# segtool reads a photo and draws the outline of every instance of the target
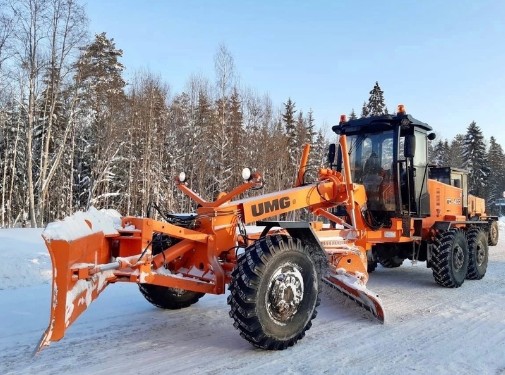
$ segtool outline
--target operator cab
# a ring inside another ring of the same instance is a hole
[[[333,126],[331,130],[340,135],[346,135],[352,181],[364,185],[367,196],[367,214],[377,226],[389,226],[391,217],[423,217],[429,215],[430,211],[427,187],[428,171],[427,161],[428,139],[434,139],[434,133],[429,125],[420,121],[405,113],[403,106],[399,106],[398,113],[394,115],[385,115],[362,118],[348,121],[342,116],[339,125]],[[339,171],[343,169],[341,153],[339,149],[335,168]]]

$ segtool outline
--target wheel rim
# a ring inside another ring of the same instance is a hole
[[[493,225],[492,225],[490,230],[490,234],[493,241],[496,239],[497,235],[497,228]]]
[[[304,287],[302,274],[297,266],[289,264],[278,268],[270,279],[269,288],[266,294],[266,301],[267,311],[269,315],[277,324],[284,325],[296,314],[303,299]]]
[[[464,253],[464,252],[461,246],[457,245],[455,245],[454,250],[453,264],[455,270],[459,270],[463,267],[465,258]]]
[[[486,253],[484,247],[479,242],[476,247],[476,262],[478,266],[480,266],[484,263],[486,255]]]

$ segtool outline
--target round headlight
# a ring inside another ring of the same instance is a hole
[[[251,170],[248,168],[244,168],[242,171],[242,176],[243,180],[248,181],[251,177]]]
[[[180,182],[185,182],[186,178],[186,176],[185,172],[180,172],[179,176],[178,177]]]

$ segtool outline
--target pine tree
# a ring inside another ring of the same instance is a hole
[[[295,103],[289,97],[288,100],[284,105],[284,112],[282,115],[282,122],[284,123],[285,129],[288,139],[288,153],[290,157],[290,161],[295,165],[296,161],[297,151],[297,135],[297,123],[295,119],[295,115],[297,111],[295,109]]]
[[[369,114],[369,110],[366,102],[363,103],[363,104],[361,113],[360,118],[364,118],[368,117],[370,113]]]
[[[312,144],[317,133],[315,129],[315,121],[313,111],[312,109],[309,109],[309,112],[308,112],[304,122],[305,122],[306,143],[308,143]]]
[[[115,46],[114,40],[107,38],[106,33],[96,34],[94,41],[82,49],[82,53],[76,65],[78,71],[76,79],[81,89],[81,109],[85,120],[80,123],[76,133],[80,149],[78,153],[82,158],[75,161],[78,171],[76,178],[77,194],[80,206],[88,207],[92,205],[107,206],[111,196],[120,197],[120,191],[126,185],[114,179],[124,134],[122,130],[122,115],[126,97],[124,92],[125,82],[122,77],[123,65],[118,61],[123,52]]]
[[[465,136],[461,134],[457,134],[451,142],[450,146],[450,150],[447,165],[457,168],[465,168],[465,163],[463,155],[464,153],[464,148]]]
[[[487,165],[487,160],[486,147],[481,129],[477,125],[474,120],[468,127],[464,140],[464,150],[463,154],[465,162],[465,167],[469,172],[469,191],[474,194],[481,197],[485,197],[485,187],[487,178],[489,174],[489,169]]]
[[[354,107],[349,115],[349,120],[353,120],[357,119],[357,116],[355,112]]]
[[[443,140],[439,140],[432,148],[432,152],[430,153],[429,162],[431,164],[439,167],[446,166],[450,166],[450,149],[449,144],[447,139]]]
[[[384,101],[383,92],[379,85],[377,81],[375,85],[370,92],[369,100],[367,106],[367,111],[369,116],[377,116],[385,114],[385,105]]]
[[[487,157],[489,169],[490,171],[487,185],[488,191],[486,202],[489,212],[499,213],[494,205],[497,199],[502,198],[505,191],[505,170],[504,166],[505,156],[501,145],[497,143],[493,135],[490,139],[490,145]]]

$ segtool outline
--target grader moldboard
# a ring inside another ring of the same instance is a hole
[[[199,205],[194,214],[164,215],[164,221],[137,217],[120,217],[117,212],[91,210],[74,214],[62,221],[49,224],[43,234],[52,261],[53,281],[50,323],[36,350],[62,339],[66,330],[109,284],[120,282],[137,283],[143,296],[155,306],[166,309],[180,309],[194,304],[206,293],[223,294],[228,284],[230,315],[242,337],[257,347],[265,349],[285,349],[303,338],[316,314],[322,282],[329,284],[367,309],[380,321],[384,322],[384,309],[378,296],[366,288],[369,273],[379,263],[386,267],[397,267],[406,259],[425,261],[432,270],[435,281],[445,287],[458,287],[467,279],[480,279],[485,275],[488,259],[488,244],[495,245],[498,240],[496,217],[485,215],[483,200],[468,193],[466,172],[450,168],[430,168],[427,164],[427,142],[434,138],[430,126],[405,113],[402,105],[396,114],[346,121],[345,116],[333,130],[339,135],[339,145],[330,145],[329,167],[319,169],[317,182],[304,182],[309,151],[308,145],[304,150],[295,186],[287,190],[236,200],[249,189],[263,187],[261,174],[245,171],[243,184],[210,203],[186,186],[183,174],[176,181],[177,187]],[[318,222],[266,221],[262,220],[304,208],[329,223]],[[261,234],[247,234],[245,225],[251,223],[265,227]]]

